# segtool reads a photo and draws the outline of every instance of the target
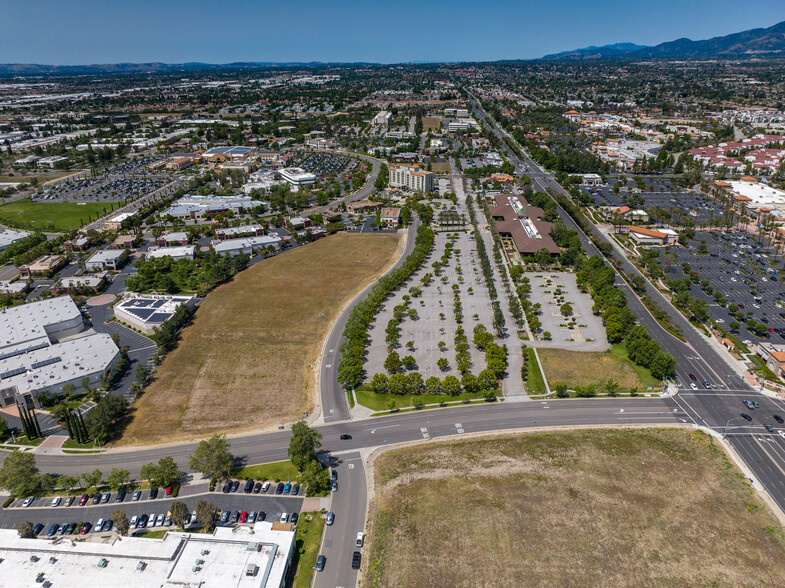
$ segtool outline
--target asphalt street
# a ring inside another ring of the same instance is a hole
[[[326,526],[320,553],[326,557],[326,563],[324,571],[317,573],[312,586],[316,587],[333,588],[337,586],[356,586],[358,572],[351,567],[352,555],[354,551],[365,552],[356,546],[357,533],[365,531],[367,495],[366,482],[362,458],[359,453],[353,452],[332,457],[333,469],[337,473],[338,491],[332,494],[331,510],[335,515],[333,526]]]
[[[340,359],[340,348],[344,340],[343,333],[348,319],[355,304],[363,299],[374,284],[371,284],[355,297],[354,301],[344,309],[333,326],[323,349],[320,376],[320,394],[324,421],[328,423],[348,420],[350,417],[347,394],[337,382],[338,366]],[[416,233],[420,221],[414,216],[408,230],[406,245],[402,256],[389,271],[400,267],[414,248]]]

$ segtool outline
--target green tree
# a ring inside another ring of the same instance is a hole
[[[173,485],[179,482],[182,474],[174,460],[171,456],[166,456],[160,459],[158,463],[149,463],[142,466],[140,477],[149,481],[152,486],[165,487]]]
[[[201,499],[196,502],[195,508],[197,519],[207,533],[212,533],[216,525],[216,510],[214,504],[206,500]]]
[[[441,392],[441,381],[438,377],[432,376],[428,378],[424,382],[426,392],[430,394],[437,394]]]
[[[388,384],[389,380],[386,374],[380,373],[375,373],[370,383],[371,387],[375,393],[386,393],[388,390]]]
[[[402,363],[398,353],[394,351],[392,351],[385,360],[384,365],[385,369],[391,374],[394,374],[400,370]]]
[[[74,476],[70,475],[65,475],[59,478],[59,482],[62,487],[70,490],[75,487],[78,483],[78,478]]]
[[[452,396],[456,396],[460,394],[461,390],[461,385],[457,377],[452,375],[449,375],[444,378],[442,385],[442,387],[445,393]]]
[[[3,441],[10,436],[10,430],[4,417],[0,416],[0,441]]]
[[[128,470],[120,468],[113,468],[107,476],[107,483],[111,490],[117,490],[130,481],[130,474]]]
[[[546,340],[550,340],[552,335],[551,332],[547,331],[544,331],[543,334],[544,339]]]
[[[316,450],[320,447],[322,439],[322,434],[310,427],[303,421],[299,421],[292,426],[292,436],[289,444],[288,455],[295,466],[299,471],[303,471],[306,466],[313,460],[317,459]]]
[[[75,388],[74,384],[69,382],[63,386],[62,391],[63,395],[67,397],[73,394]]]
[[[100,469],[96,469],[91,472],[85,472],[80,475],[84,485],[85,491],[90,489],[98,486],[102,480],[103,474]]]
[[[130,528],[130,524],[127,516],[125,510],[112,510],[110,517],[113,524],[121,535],[127,536]]]
[[[559,398],[566,398],[569,396],[567,384],[561,383],[556,385],[556,396]]]
[[[172,523],[177,527],[184,529],[187,521],[190,519],[190,512],[184,502],[180,501],[173,501],[169,508]]]
[[[151,367],[146,364],[140,364],[137,368],[135,374],[135,383],[139,385],[142,389],[148,384],[152,371]]]
[[[652,376],[658,379],[662,379],[672,374],[676,368],[676,361],[670,354],[660,351],[653,358],[650,365],[650,369]]]
[[[303,484],[307,487],[307,496],[316,496],[326,491],[329,487],[329,471],[321,465],[317,460],[313,459],[306,466],[301,477]]]
[[[201,441],[196,448],[194,452],[189,458],[189,467],[194,470],[200,472],[210,478],[225,478],[230,475],[232,467],[234,461],[234,457],[229,450],[231,445],[224,435],[213,435],[210,439]]]
[[[30,521],[24,521],[19,524],[18,529],[19,538],[32,539],[36,537],[33,525]]]
[[[16,451],[13,451],[6,456],[0,469],[0,488],[6,489],[16,496],[22,496],[29,495],[35,491],[39,481],[39,471],[35,462],[35,458],[33,454]]]
[[[442,357],[437,361],[437,365],[440,370],[445,371],[449,368],[449,363],[447,359]]]

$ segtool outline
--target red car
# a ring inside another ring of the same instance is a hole
[[[90,529],[92,528],[92,524],[88,522],[84,522],[86,523],[83,523],[79,531],[79,533],[84,535],[85,534],[89,533]]]
[[[83,494],[79,501],[79,506],[84,506],[87,502],[89,498],[88,494]]]
[[[247,511],[243,511],[240,516],[239,518],[239,522],[242,523],[247,523],[248,513]]]
[[[165,495],[168,496],[172,496],[174,487],[173,485],[171,486],[166,487],[165,491]]]

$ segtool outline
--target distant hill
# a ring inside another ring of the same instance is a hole
[[[377,65],[368,63],[296,62],[238,62],[223,64],[212,64],[197,62],[174,64],[153,62],[149,63],[128,63],[106,64],[74,65],[11,64],[0,64],[0,76],[19,75],[25,76],[38,75],[71,75],[125,73],[167,72],[184,71],[218,70],[305,67],[322,67],[342,65]]]
[[[785,21],[768,28],[758,28],[705,40],[695,41],[685,38],[663,43],[652,47],[640,46],[624,43],[599,47],[592,47],[545,56],[541,59],[554,60],[618,59],[679,58],[716,58],[727,57],[732,58],[762,56],[772,57],[785,56]],[[630,46],[637,47],[633,49],[625,48]]]
[[[542,60],[576,60],[606,58],[618,57],[618,56],[649,47],[632,43],[616,43],[599,47],[595,46],[572,50],[544,56]]]

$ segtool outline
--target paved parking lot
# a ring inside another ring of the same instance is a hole
[[[669,252],[660,251],[660,264],[672,280],[689,276],[683,265],[687,262],[690,271],[698,272],[700,280],[708,280],[713,291],[710,295],[699,284],[690,284],[691,296],[707,301],[709,316],[728,330],[731,321],[737,320],[731,314],[728,307],[734,304],[739,307],[739,312],[775,330],[785,329],[785,276],[782,257],[774,258],[772,250],[760,245],[752,236],[739,232],[730,231],[721,233],[698,233],[695,238],[706,243],[707,251],[703,254],[697,252],[698,242],[691,242],[689,249],[678,247],[671,248]],[[740,339],[763,340],[747,330],[742,323]],[[773,343],[783,343],[783,337],[776,332],[769,332],[769,341]],[[728,301],[724,308],[718,304],[715,295],[716,291]]]
[[[606,343],[601,348],[608,349],[602,319],[592,313],[593,303],[589,294],[580,292],[577,286],[575,273],[567,272],[550,272],[546,273],[530,272],[523,275],[530,280],[531,289],[530,298],[532,302],[541,304],[542,312],[539,317],[542,324],[541,333],[547,331],[551,333],[553,342],[564,348],[569,348],[571,343],[578,344],[590,341]],[[575,318],[575,325],[572,329],[567,326],[569,319],[561,315],[560,308],[563,303],[570,303],[573,308],[573,314],[571,318]]]
[[[294,159],[294,165],[319,176],[336,175],[350,171],[356,166],[356,161],[352,160],[344,156],[327,153],[306,153]]]
[[[197,501],[203,499],[213,503],[216,508],[223,510],[265,512],[265,520],[279,520],[282,513],[300,512],[304,496],[287,496],[271,494],[244,494],[241,486],[239,492],[227,494],[216,492],[173,499],[163,497],[163,492],[159,492],[158,498],[149,501],[146,490],[143,499],[133,503],[130,491],[123,503],[115,503],[116,493],[112,492],[110,500],[107,504],[93,505],[90,500],[86,506],[78,506],[78,496],[72,506],[50,507],[51,498],[39,499],[35,503],[45,503],[45,506],[32,506],[28,508],[13,508],[3,509],[0,513],[0,526],[4,528],[16,528],[22,521],[29,521],[35,524],[40,523],[44,525],[43,536],[53,523],[64,524],[88,521],[94,524],[100,518],[110,518],[112,511],[124,509],[129,520],[134,516],[166,514],[174,500],[184,502],[192,512]]]

